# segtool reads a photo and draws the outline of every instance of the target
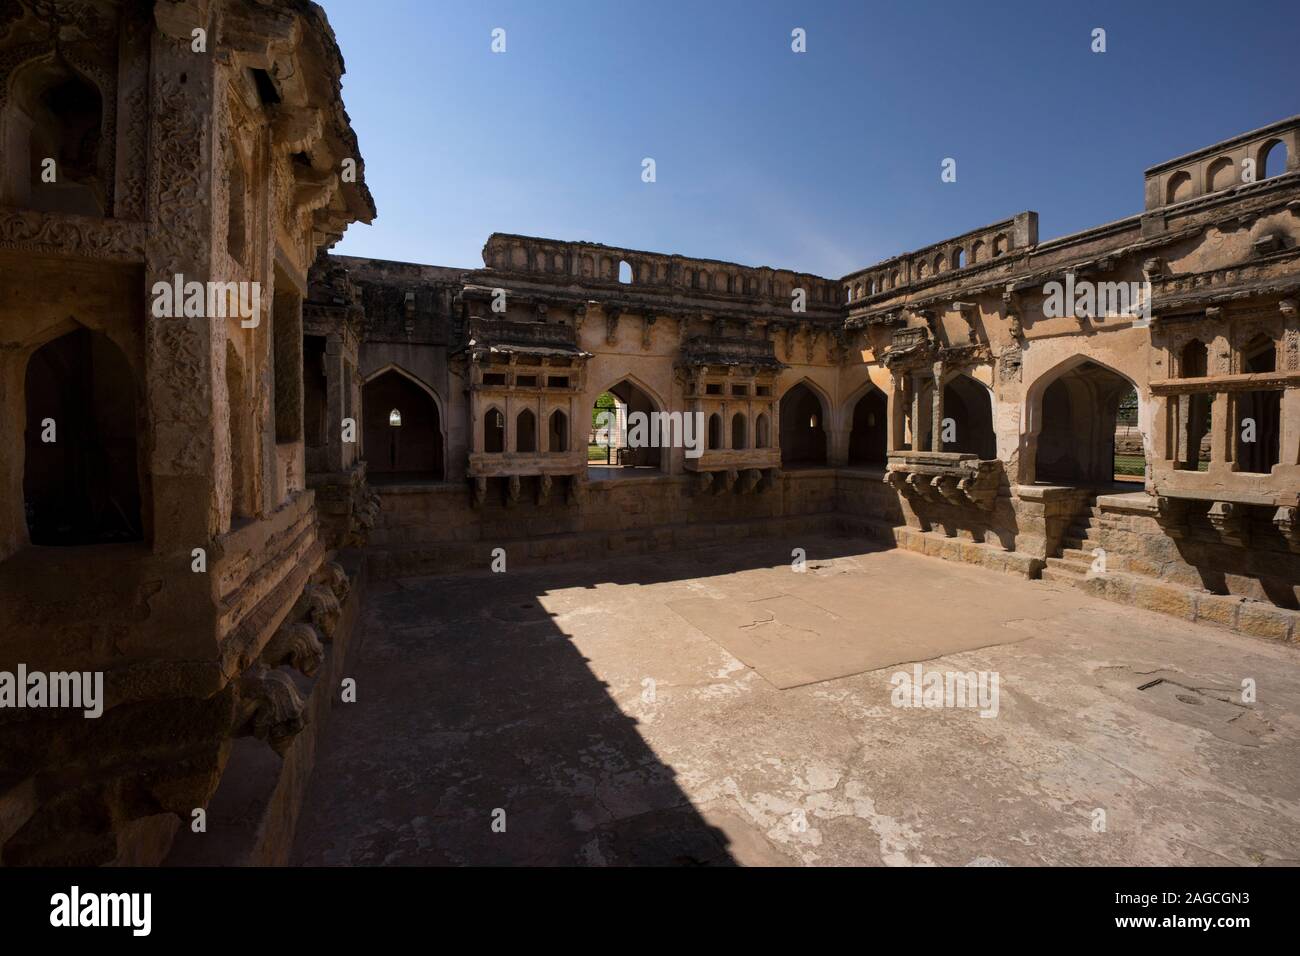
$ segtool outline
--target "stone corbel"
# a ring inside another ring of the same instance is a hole
[[[978,307],[975,302],[952,302],[953,309],[959,312],[968,327],[968,341],[972,344],[978,344],[978,335],[976,325],[976,318],[978,314]]]
[[[757,487],[762,477],[762,471],[750,468],[743,471],[739,482],[737,486],[737,493],[742,494],[747,494],[753,492]]]
[[[277,754],[284,756],[296,735],[305,727],[305,705],[292,680],[286,673],[257,665],[239,678],[237,686],[239,700],[233,729],[236,736],[253,736],[268,743]]]
[[[324,120],[322,111],[316,109],[302,108],[286,110],[277,115],[272,126],[272,139],[276,146],[288,154],[308,153],[323,136]]]
[[[330,588],[322,584],[309,584],[304,591],[307,613],[320,636],[321,640],[327,643],[331,642],[341,616],[341,606],[338,599]]]
[[[642,315],[642,323],[641,346],[642,350],[648,350],[651,346],[651,331],[657,319],[657,315],[648,313]]]
[[[956,487],[964,500],[983,510],[992,510],[998,495],[998,489],[996,480],[982,480],[974,477],[967,477],[959,480]]]
[[[612,346],[616,345],[617,341],[618,323],[622,310],[617,306],[606,306],[604,310],[605,314],[606,332],[606,344]]]
[[[487,484],[487,478],[483,476],[479,476],[472,479],[471,490],[471,505],[474,509],[478,509],[482,507],[486,500]]]
[[[585,480],[582,475],[575,474],[570,476],[566,485],[566,504],[573,505],[579,504],[585,499]]]
[[[1292,506],[1284,506],[1278,508],[1272,520],[1274,524],[1282,535],[1286,539],[1291,550],[1300,552],[1300,508]]]
[[[1186,536],[1188,525],[1187,520],[1187,501],[1180,499],[1172,498],[1165,496],[1157,496],[1156,500],[1157,512],[1157,520],[1169,537],[1176,539],[1180,539]]]
[[[806,360],[808,364],[812,363],[814,359],[816,343],[820,332],[805,323],[802,327],[805,337],[805,350]]]
[[[268,668],[274,668],[284,664],[289,664],[309,678],[314,676],[324,660],[324,650],[315,627],[307,622],[283,623],[262,651],[260,662]]]
[[[405,333],[409,336],[413,334],[415,326],[416,308],[416,294],[413,292],[405,292],[403,302],[403,321]]]
[[[539,506],[544,505],[551,492],[552,484],[552,478],[550,474],[543,473],[539,478],[536,501]]]
[[[512,475],[508,477],[507,486],[507,493],[505,503],[507,508],[513,507],[519,502],[521,495],[521,479],[519,475]]]
[[[705,471],[697,472],[693,480],[693,490],[694,494],[699,495],[707,494],[713,486],[714,480],[714,473]]]
[[[1208,519],[1219,535],[1227,543],[1243,547],[1248,544],[1249,530],[1244,507],[1229,501],[1214,501],[1208,513]]]
[[[588,312],[586,303],[579,303],[573,306],[574,327],[576,331],[580,332],[585,322]]]
[[[1013,285],[1007,284],[1002,293],[1003,312],[1008,321],[1010,334],[1015,338],[1019,338],[1024,334],[1021,319],[1021,305],[1019,297]]]
[[[1165,276],[1166,272],[1166,265],[1165,260],[1161,257],[1152,257],[1145,260],[1142,265],[1142,272],[1145,281],[1152,282]]]

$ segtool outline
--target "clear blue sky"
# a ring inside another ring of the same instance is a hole
[[[1144,167],[1300,111],[1300,2],[1007,2],[1003,0],[873,3],[748,0],[536,0],[514,3],[431,0],[323,0],[345,58],[344,99],[359,137],[379,215],[373,226],[353,225],[335,252],[452,266],[479,267],[483,242],[495,230],[797,269],[832,277],[1030,208],[1040,213],[1040,239],[1062,235],[1141,211]],[[1092,28],[1107,30],[1107,53],[1090,52]],[[943,158],[957,159],[957,183],[940,182]],[[657,183],[641,182],[642,157],[656,159]],[[794,27],[807,30],[807,53],[790,51]],[[491,30],[506,29],[506,53],[491,53]]]

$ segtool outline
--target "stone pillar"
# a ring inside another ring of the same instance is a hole
[[[1235,453],[1235,444],[1232,432],[1231,409],[1234,404],[1230,393],[1219,392],[1214,395],[1211,410],[1211,457],[1208,468],[1209,472],[1224,472],[1231,471]]]
[[[157,31],[152,40],[150,217],[145,252],[145,362],[147,419],[150,429],[149,487],[152,499],[151,530],[155,553],[184,552],[207,545],[221,527],[222,494],[229,499],[230,487],[220,488],[218,479],[229,451],[228,431],[222,426],[231,411],[216,400],[223,391],[225,327],[204,317],[157,317],[149,306],[155,282],[173,283],[178,274],[184,282],[232,279],[212,274],[212,238],[214,234],[214,168],[211,158],[216,150],[215,57],[191,52],[189,34],[179,40]]]
[[[342,439],[342,423],[347,414],[345,390],[349,384],[345,381],[342,337],[338,332],[328,334],[326,341],[325,361],[327,417],[326,428],[326,470],[331,471],[341,471],[347,466]]]
[[[887,403],[886,423],[887,431],[887,453],[901,450],[906,441],[906,381],[902,376],[894,374],[891,378],[891,387],[886,397]]]
[[[943,391],[943,363],[939,361],[934,363],[933,368],[934,391],[932,398],[931,434],[929,450],[937,452],[942,450],[942,432],[944,412]]]
[[[921,373],[915,371],[911,376],[911,444],[913,452],[923,451],[922,444],[930,409],[924,406],[921,400],[923,389],[924,379]]]

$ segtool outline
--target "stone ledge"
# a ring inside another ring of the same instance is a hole
[[[1067,576],[1052,573],[1048,580],[1068,583],[1094,596],[1115,602],[1229,630],[1239,633],[1292,644],[1300,643],[1300,612],[1245,598],[1214,594],[1167,582],[1155,581],[1143,575],[1118,571],[1109,571],[1105,573]]]
[[[304,729],[295,737],[282,758],[264,742],[251,737],[235,738],[219,785],[207,808],[207,832],[192,833],[189,820],[183,820],[164,866],[283,866],[289,863],[299,812],[303,806],[315,759],[316,749],[347,668],[348,654],[358,632],[368,573],[361,552],[340,552],[336,557],[345,567],[352,583],[331,643],[324,644],[325,660],[317,676],[311,679],[285,668],[306,702]]]

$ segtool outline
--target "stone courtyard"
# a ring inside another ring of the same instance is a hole
[[[1059,583],[1025,581],[840,536],[527,568],[394,579],[372,590],[351,674],[357,681],[357,704],[335,708],[323,736],[292,859],[302,864],[1039,865],[1268,865],[1300,862],[1300,681],[1292,648],[1111,604]],[[934,642],[925,670],[998,672],[1002,689],[997,717],[985,720],[976,709],[891,707],[891,675],[912,669],[915,635]],[[798,545],[807,551],[806,572],[793,572],[789,552]],[[1258,701],[1242,704],[1242,680],[1256,680]],[[505,833],[491,828],[497,808],[505,811]],[[1105,810],[1105,831],[1093,830],[1096,809]],[[774,639],[734,636],[767,628]]]
[[[648,250],[655,235],[522,235],[532,219],[482,215],[482,248],[463,267],[348,254],[334,248],[356,224],[383,223],[372,186],[430,174],[411,146],[367,150],[344,104],[344,53],[325,9],[310,0],[10,0],[0,7],[0,866],[276,865],[285,863],[1270,864],[1300,859],[1300,116],[1236,112],[1215,143],[1170,135],[1151,156],[1115,150],[1134,198],[1123,218],[1043,237],[1033,208],[962,214],[863,254],[833,249],[822,274],[756,261],[763,246]],[[407,85],[402,116],[438,117],[440,141],[477,150]],[[611,154],[607,140],[571,138],[593,162]],[[97,688],[92,708],[44,688]],[[1062,177],[1051,188],[1086,196],[1089,184]],[[946,706],[927,706],[932,677]]]

